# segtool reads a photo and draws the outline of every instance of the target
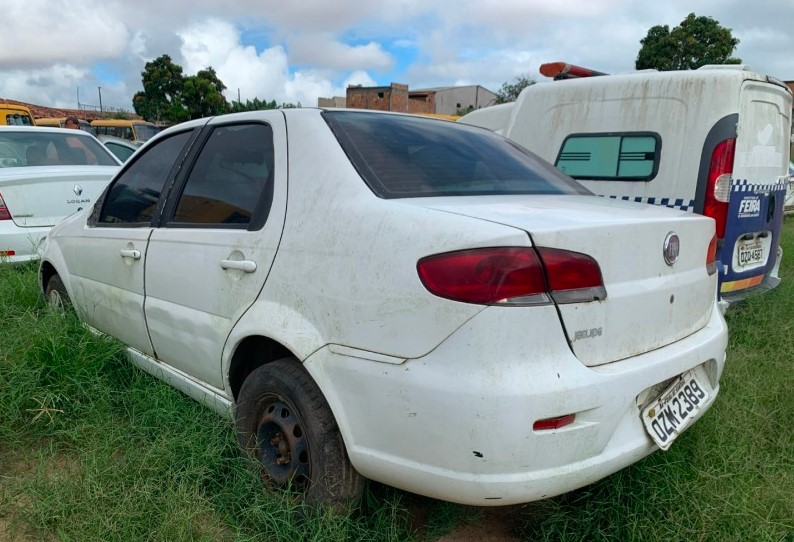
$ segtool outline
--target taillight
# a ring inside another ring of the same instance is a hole
[[[716,233],[712,238],[709,244],[708,249],[706,261],[706,268],[709,275],[713,275],[716,271],[716,264],[717,242],[717,238]]]
[[[730,196],[735,149],[735,139],[725,139],[717,145],[712,153],[704,203],[704,215],[713,218],[716,223],[716,233],[718,238],[724,238],[727,218],[728,204]]]
[[[12,218],[4,201],[1,194],[0,195],[0,220],[11,220]]]
[[[553,299],[559,303],[585,302],[606,298],[606,293],[598,264],[589,256],[574,252],[547,248],[502,247],[465,250],[430,256],[420,260],[417,265],[418,274],[424,286],[433,294],[457,301],[481,304],[491,304],[495,303],[520,305],[547,304]]]
[[[593,301],[605,299],[606,294],[600,269],[596,261],[588,255],[580,253],[557,249],[540,247],[538,251],[545,267],[551,294],[556,303],[569,303]]]

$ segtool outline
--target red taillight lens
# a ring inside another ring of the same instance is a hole
[[[718,236],[714,235],[711,240],[709,244],[707,253],[706,264],[707,271],[709,275],[713,275],[716,271],[716,264],[717,242],[717,237]]]
[[[466,250],[430,256],[419,261],[417,267],[420,278],[427,289],[433,294],[458,301],[486,304],[530,296],[529,302],[549,302],[544,274],[537,253],[531,248],[517,247]]]
[[[546,270],[552,296],[557,303],[569,303],[599,300],[605,298],[606,294],[600,269],[596,261],[588,255],[580,253],[557,249],[540,247],[538,250]]]
[[[556,429],[569,425],[575,421],[575,414],[570,414],[564,416],[535,421],[533,425],[533,430],[538,431]]]
[[[4,201],[1,194],[0,195],[0,220],[11,220],[12,218]]]
[[[730,196],[735,149],[735,139],[725,139],[717,145],[712,153],[704,203],[704,214],[714,219],[716,223],[717,238],[724,238],[727,218],[728,204]]]
[[[423,285],[433,294],[457,301],[482,304],[502,303],[509,304],[549,304],[552,298],[559,303],[585,302],[606,297],[600,270],[595,260],[583,254],[555,249],[541,248],[536,252],[532,247],[502,247],[467,250],[436,255],[421,259],[416,266]]]

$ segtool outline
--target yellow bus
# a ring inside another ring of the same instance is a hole
[[[141,120],[107,119],[99,119],[91,121],[91,125],[96,131],[97,135],[109,135],[129,140],[135,142],[145,142],[161,130],[155,124]]]
[[[64,127],[67,117],[48,117],[46,118],[41,118],[35,119],[35,124],[38,126]],[[78,119],[80,129],[96,136],[96,132],[88,121],[82,119]]]
[[[33,126],[34,122],[29,108],[25,106],[13,104],[5,102],[0,102],[0,125],[12,125]]]

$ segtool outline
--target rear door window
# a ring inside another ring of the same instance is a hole
[[[648,181],[654,178],[658,170],[661,145],[660,137],[654,133],[611,133],[607,134],[577,134],[568,136],[564,142],[555,163],[558,169],[576,179],[631,181]]]
[[[586,189],[530,152],[487,130],[440,120],[406,115],[391,115],[361,112],[325,111],[323,115],[342,147],[361,176],[376,195],[383,198],[398,198],[440,196],[532,194],[589,194]]]
[[[273,138],[271,126],[261,123],[247,123],[245,124],[221,125],[213,128],[188,175],[168,226],[205,226],[210,225],[243,228],[247,228],[263,195],[272,194],[273,170]]]

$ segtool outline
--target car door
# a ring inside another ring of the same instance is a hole
[[[86,323],[99,330],[119,339],[129,346],[149,355],[154,354],[144,318],[144,267],[149,237],[162,205],[161,196],[167,183],[177,172],[180,159],[192,136],[192,130],[185,130],[163,139],[151,146],[114,179],[99,202],[79,237],[71,238],[71,259],[68,263],[72,282],[74,303]]]
[[[285,121],[281,111],[259,112],[253,121],[216,121],[208,125],[198,144],[195,158],[179,177],[164,212],[162,226],[151,233],[146,262],[146,296],[145,313],[152,343],[159,360],[215,388],[222,389],[221,359],[224,344],[233,326],[256,298],[263,286],[274,258],[283,227],[286,205],[287,162]]]

